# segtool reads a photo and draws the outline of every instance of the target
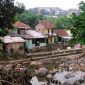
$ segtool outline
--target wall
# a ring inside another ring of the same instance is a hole
[[[25,45],[25,46],[27,49],[31,49],[35,47],[35,44],[32,44],[32,40],[26,40]],[[46,46],[46,43],[40,43],[40,47],[45,46]]]
[[[9,54],[11,53],[18,53],[16,52],[21,53],[23,54],[24,52],[24,43],[9,43],[11,44],[6,44],[6,50]],[[12,52],[12,51],[13,51],[14,52]]]
[[[41,32],[43,34],[45,34],[45,29],[41,24],[37,24],[39,25],[35,26],[36,31]]]
[[[40,43],[40,47],[45,46],[46,46],[46,43]]]
[[[32,40],[26,40],[25,45],[25,46],[27,49],[31,49],[36,46],[34,45],[36,44],[32,44]]]

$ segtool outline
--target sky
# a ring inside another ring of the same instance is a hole
[[[78,4],[82,1],[84,1],[85,3],[85,0],[16,0],[14,1],[19,2],[24,3],[24,4],[26,8],[26,9],[38,7],[59,7],[65,10],[69,9],[70,8],[78,8]]]

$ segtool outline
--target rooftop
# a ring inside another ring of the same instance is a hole
[[[54,26],[52,23],[46,20],[39,20],[39,23],[37,24],[40,24],[44,26],[46,28],[53,28]]]
[[[26,41],[22,38],[20,37],[16,37],[6,36],[3,38],[3,42],[6,43],[11,43],[20,42],[24,42]]]
[[[25,24],[22,22],[17,22],[13,25],[17,28],[27,29],[31,29],[31,27],[29,25]]]
[[[27,34],[22,36],[25,38],[30,38],[28,39],[33,38],[45,38],[44,34],[43,36],[42,33],[38,32],[34,30],[27,30],[26,33]]]
[[[53,31],[59,36],[62,37],[70,37],[70,35],[63,29],[57,29]]]

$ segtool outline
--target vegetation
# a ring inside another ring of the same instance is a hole
[[[7,34],[8,30],[13,28],[13,23],[16,21],[21,21],[25,23],[30,25],[30,26],[34,28],[35,26],[38,22],[38,20],[46,19],[49,20],[49,21],[54,23],[56,29],[70,29],[72,33],[74,38],[73,41],[75,42],[84,44],[85,42],[85,38],[84,40],[85,36],[85,23],[84,25],[85,21],[85,3],[83,1],[79,4],[80,12],[81,10],[80,15],[76,15],[75,13],[69,14],[67,15],[69,16],[62,16],[55,18],[50,17],[46,17],[46,18],[41,15],[37,14],[38,13],[31,11],[33,10],[25,10],[25,8],[24,4],[20,3],[16,3],[18,4],[14,5],[14,0],[1,0],[0,3],[0,35],[3,36]]]
[[[14,4],[14,0],[0,0],[0,35],[4,36],[5,35],[7,34],[8,30],[8,29],[12,29],[13,28],[13,24],[15,20],[14,19],[14,18],[16,14],[17,13],[21,13],[24,9],[24,8],[22,5],[21,7],[19,3],[16,7]]]
[[[38,21],[38,20],[42,20],[43,18],[43,16],[41,15],[37,15],[37,14],[30,11],[24,10],[26,11],[21,14],[18,13],[15,17],[16,22],[17,21],[21,21],[29,25],[34,28]]]
[[[83,2],[82,1],[79,5],[79,7],[81,11],[80,15],[78,16],[74,13],[73,12],[70,18],[69,16],[69,20],[71,23],[71,28],[70,26],[71,33],[72,33],[74,38],[73,41],[78,43],[85,44],[85,3]]]
[[[61,17],[53,18],[46,18],[48,21],[49,19],[49,21],[54,23],[56,29],[63,29],[70,28],[71,24],[68,20],[67,16],[59,16]]]

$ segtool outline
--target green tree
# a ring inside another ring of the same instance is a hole
[[[20,9],[19,6],[15,6],[14,4],[14,0],[0,0],[0,35],[3,36],[7,34],[8,30],[13,28],[13,24],[15,20],[14,19],[15,16],[19,9]],[[20,10],[19,12],[21,12]]]
[[[71,32],[73,35],[73,40],[76,42],[83,44],[85,44],[85,3],[83,2],[82,1],[79,5],[79,7],[81,11],[80,15],[78,16],[74,14],[76,13],[73,13],[71,18],[69,18],[69,19],[72,24],[72,26],[70,28]]]
[[[50,17],[46,18],[46,19],[54,24],[56,29],[66,29],[70,28],[71,24],[71,21],[70,23],[67,17],[68,16],[59,16],[61,17],[54,18]]]
[[[17,21],[21,21],[29,25],[34,28],[38,21],[39,20],[43,19],[43,16],[41,15],[33,14],[35,13],[28,11],[26,11],[21,14],[17,14],[15,17],[16,22]]]
[[[8,32],[5,32],[7,28],[11,29],[12,27],[12,25],[14,21],[13,19],[15,15],[15,11],[13,10],[15,10],[14,5],[14,0],[0,0],[0,35],[4,35]]]
[[[20,14],[24,12],[25,11],[25,7],[23,3],[17,2],[15,6],[16,13]]]

